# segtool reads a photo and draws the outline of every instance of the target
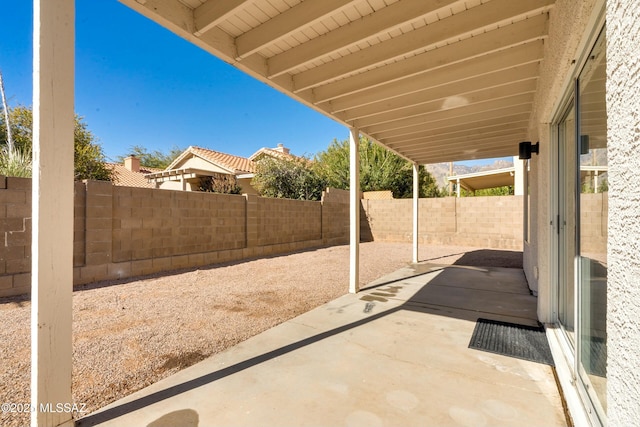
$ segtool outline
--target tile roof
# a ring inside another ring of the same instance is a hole
[[[141,166],[139,172],[134,172],[127,169],[124,165],[120,164],[106,163],[106,165],[114,170],[116,176],[113,182],[113,185],[145,188],[155,188],[155,184],[148,182],[144,175],[150,173],[158,172],[163,169],[149,168]]]
[[[193,154],[220,166],[227,169],[233,170],[237,172],[242,172],[251,173],[255,172],[255,165],[253,161],[244,157],[237,156],[219,152],[199,147],[190,146],[187,150]]]
[[[279,159],[292,160],[297,158],[297,156],[275,149],[263,147],[250,156],[251,161],[256,161],[260,156],[264,155],[272,157]]]

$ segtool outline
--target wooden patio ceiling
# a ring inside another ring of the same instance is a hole
[[[526,140],[547,33],[549,14],[555,0],[156,0],[119,0],[130,7],[230,64],[324,114],[372,138],[390,149],[419,164],[516,155],[518,142]]]

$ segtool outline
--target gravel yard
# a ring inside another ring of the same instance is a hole
[[[337,246],[292,254],[142,278],[126,282],[96,284],[78,289],[73,297],[73,397],[76,403],[86,404],[88,412],[97,409],[263,331],[346,293],[348,286],[349,246]],[[28,299],[0,298],[0,356],[2,363],[0,374],[0,402],[28,403],[30,399],[30,303]],[[373,242],[361,244],[361,284],[366,284],[407,264],[411,257],[411,244]],[[420,251],[435,263],[452,264],[471,248],[428,246]],[[1,426],[20,426],[29,424],[28,414],[1,413],[0,419]]]

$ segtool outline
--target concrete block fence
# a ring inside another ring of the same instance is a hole
[[[108,182],[86,181],[75,183],[74,216],[74,284],[79,285],[103,280],[120,279],[179,269],[196,267],[323,246],[348,243],[349,214],[348,191],[330,189],[326,191],[321,202],[263,198],[252,195],[234,195],[149,189],[114,186]],[[0,297],[29,293],[31,284],[31,179],[0,176],[0,231],[3,243],[0,247]]]
[[[86,181],[75,183],[74,230],[74,284],[79,285],[104,280],[121,279],[178,269],[191,268],[324,246],[347,244],[349,233],[349,191],[328,189],[320,202],[264,198],[253,195],[230,195],[114,186],[108,182]],[[420,223],[420,243],[522,250],[523,218],[523,200],[521,196],[423,199],[419,201]],[[0,177],[0,297],[30,293],[31,245],[31,179]],[[369,200],[361,200],[361,229],[363,241],[412,242],[412,201],[408,199],[398,200]],[[606,232],[606,208],[601,195],[587,195],[583,204],[588,207],[588,223],[593,225],[593,232],[584,230],[590,236],[589,245],[599,246]]]
[[[450,245],[515,250],[523,250],[523,196],[492,196],[494,197],[442,198],[419,199],[419,243],[426,244]],[[373,241],[412,242],[412,199],[395,199],[393,200],[362,200],[364,221],[361,225],[362,235],[368,234]]]

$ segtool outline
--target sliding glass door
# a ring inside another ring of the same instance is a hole
[[[605,85],[606,81],[605,36],[603,31],[598,38],[575,82],[574,90],[557,125],[557,155],[558,221],[557,298],[558,321],[567,339],[574,362],[573,370],[580,390],[588,406],[592,408],[603,423],[606,417],[606,306],[607,268],[608,175],[607,166],[607,134]]]
[[[574,100],[571,100],[558,127],[558,202],[559,212],[557,217],[558,225],[558,284],[558,320],[571,346],[575,349],[575,316],[576,282],[575,278],[576,248],[576,200],[575,196],[576,180],[576,147],[575,139],[576,129]]]
[[[580,354],[578,367],[581,379],[590,398],[598,412],[604,413],[606,409],[606,312],[608,189],[607,172],[607,133],[605,84],[606,80],[605,37],[603,32],[599,38],[578,78],[579,86],[578,119],[580,141],[579,146],[579,156],[580,175],[578,219],[579,223],[579,269],[578,282],[579,308],[578,312],[579,330],[578,350]]]

